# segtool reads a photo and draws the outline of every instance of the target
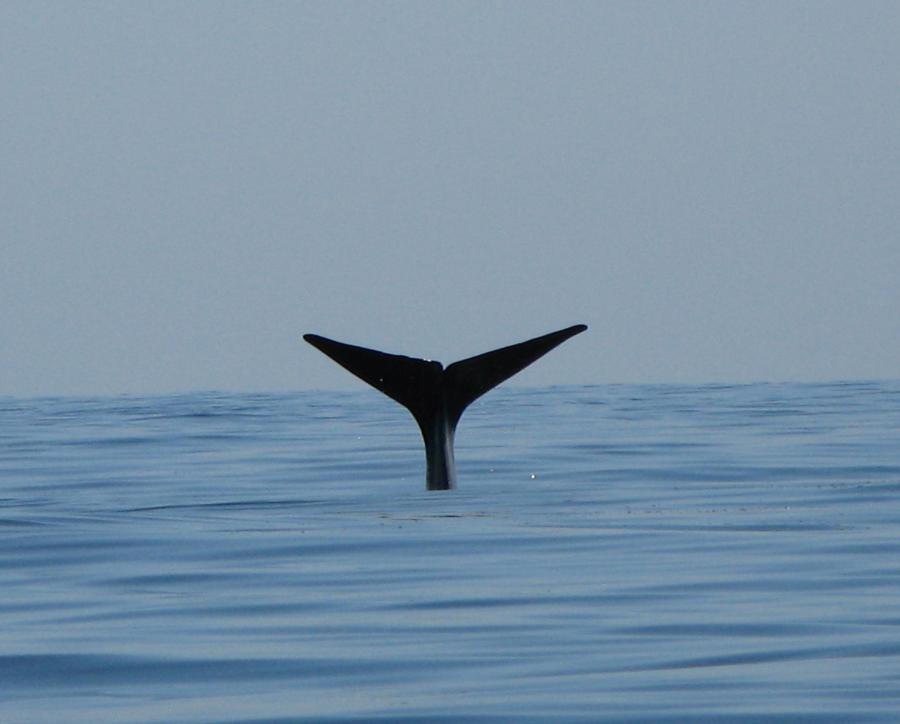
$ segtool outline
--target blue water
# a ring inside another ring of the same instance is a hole
[[[372,391],[270,395],[220,394],[74,399],[0,399],[0,722],[496,721],[801,722],[898,721],[900,709],[900,382],[721,386],[601,386],[495,390],[465,412],[456,441],[460,489],[426,493],[423,454],[415,424],[403,409]]]

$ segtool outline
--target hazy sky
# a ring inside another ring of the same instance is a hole
[[[0,394],[17,396],[194,390],[281,390],[364,386],[300,339],[308,331],[383,350],[451,361],[579,322],[591,327],[515,379],[520,384],[900,378],[900,2],[623,2],[194,3],[179,2],[0,2]]]

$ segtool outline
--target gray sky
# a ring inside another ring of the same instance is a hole
[[[582,321],[592,327],[515,378],[519,384],[900,378],[900,2],[179,3],[0,3],[0,394],[21,396],[218,389],[277,390],[363,386],[300,339],[308,331],[383,350],[451,361]]]

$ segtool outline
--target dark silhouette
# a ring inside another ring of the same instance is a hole
[[[533,362],[569,338],[587,329],[587,325],[576,325],[520,343],[502,348],[450,364],[446,369],[438,362],[391,354],[335,341],[313,334],[304,334],[304,339],[349,371],[407,408],[418,423],[425,443],[428,490],[446,490],[455,487],[456,477],[453,446],[455,429],[465,408],[476,399]]]

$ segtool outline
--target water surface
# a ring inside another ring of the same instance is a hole
[[[900,708],[900,382],[721,386],[582,386],[494,390],[465,413],[457,437],[458,491],[424,491],[424,456],[415,425],[407,412],[372,391],[260,395],[203,393],[160,397],[0,399],[0,722],[499,721],[795,722],[894,721]]]

